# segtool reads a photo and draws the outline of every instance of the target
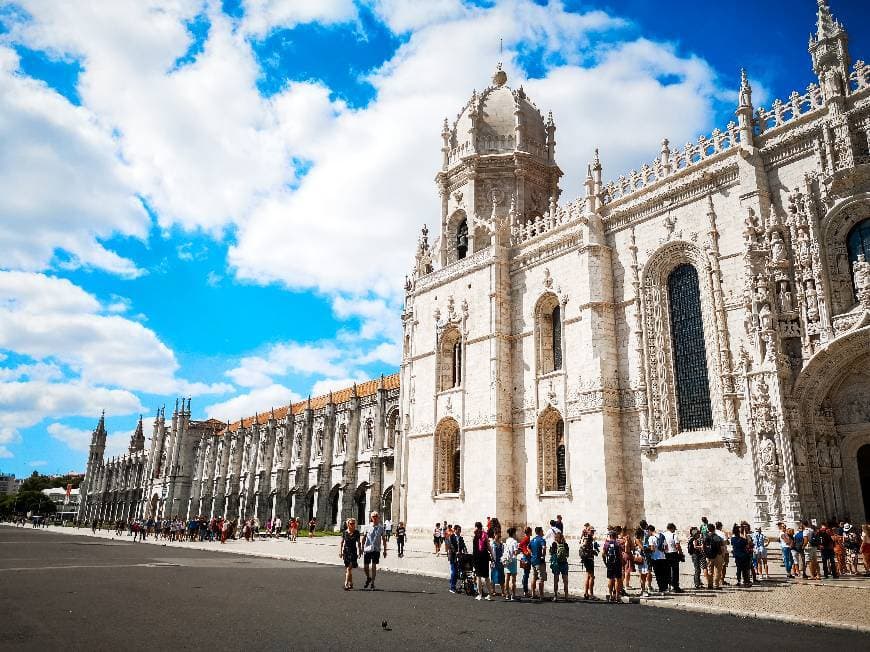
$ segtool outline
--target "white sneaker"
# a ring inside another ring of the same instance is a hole
[[[481,594],[478,594],[475,599],[478,601],[481,601],[483,598]]]
[[[488,594],[485,598],[485,600],[490,601],[492,601],[492,597],[491,594]]]

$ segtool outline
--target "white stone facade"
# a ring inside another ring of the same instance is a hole
[[[870,266],[870,149],[870,66],[850,61],[845,30],[820,0],[817,27],[809,49],[817,82],[766,109],[753,106],[751,89],[744,73],[734,122],[676,150],[666,140],[653,162],[605,184],[597,152],[586,173],[585,196],[560,203],[554,119],[538,112],[521,87],[513,90],[500,67],[486,90],[474,93],[453,124],[443,123],[442,169],[436,174],[441,219],[431,245],[425,226],[406,285],[402,367],[397,375],[230,424],[191,421],[189,403],[176,410],[170,425],[160,412],[149,452],[135,435],[128,456],[106,462],[103,421],[94,433],[80,512],[83,517],[120,518],[143,515],[315,516],[324,527],[377,506],[413,529],[428,531],[437,520],[469,525],[490,515],[515,524],[546,522],[558,512],[574,531],[583,523],[696,522],[701,514],[728,523],[746,518],[764,526],[805,517],[870,517]]]
[[[858,257],[865,228],[870,240],[870,66],[850,63],[845,31],[822,1],[810,53],[819,82],[768,109],[753,107],[750,86],[744,74],[735,122],[676,151],[664,140],[659,157],[641,169],[604,184],[597,153],[588,170],[585,196],[560,204],[554,120],[540,114],[521,89],[511,89],[500,67],[487,90],[473,95],[451,127],[445,120],[442,170],[435,176],[441,200],[441,228],[431,244],[425,226],[407,287],[401,379],[405,444],[401,462],[402,512],[411,527],[428,528],[438,520],[468,524],[497,514],[505,523],[543,523],[559,512],[568,523],[695,522],[702,513],[727,523],[746,518],[765,525],[801,517],[866,516],[860,474],[866,474],[870,437],[870,264]],[[673,295],[695,282],[696,330],[690,333],[686,300]]]

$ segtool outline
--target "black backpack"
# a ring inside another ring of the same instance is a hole
[[[721,539],[716,534],[711,532],[704,538],[703,547],[705,555],[708,559],[714,559],[719,556],[721,549]]]
[[[605,557],[605,561],[606,565],[610,566],[614,566],[621,562],[619,551],[619,545],[616,541],[611,541],[608,546]]]
[[[821,542],[821,538],[817,530],[813,530],[812,536],[811,534],[810,539],[809,546],[818,548]]]

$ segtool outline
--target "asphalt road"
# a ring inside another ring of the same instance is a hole
[[[0,650],[86,650],[277,649],[347,649],[363,645],[367,649],[528,649],[534,647],[549,650],[651,648],[672,650],[680,648],[698,649],[707,640],[712,650],[731,646],[756,649],[836,649],[842,645],[867,650],[869,636],[854,632],[693,613],[638,605],[575,602],[551,604],[480,602],[446,593],[445,580],[389,573],[379,574],[378,591],[342,591],[343,577],[341,568],[150,545],[98,539],[3,527],[0,531]],[[354,584],[361,588],[365,579],[359,570]]]

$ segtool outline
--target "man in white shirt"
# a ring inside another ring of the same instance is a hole
[[[388,518],[384,520],[384,524],[386,540],[389,541],[392,533],[392,524],[391,519]]]
[[[384,527],[380,522],[380,517],[378,512],[372,512],[370,516],[370,523],[365,529],[363,533],[364,537],[363,545],[364,561],[364,569],[367,579],[364,588],[370,588],[375,591],[375,580],[377,572],[377,566],[380,562],[381,550],[385,558],[387,555],[387,544],[386,531]]]
[[[665,555],[668,562],[670,574],[669,580],[670,588],[674,593],[682,593],[683,591],[679,585],[679,567],[682,551],[678,533],[677,533],[675,524],[669,523],[666,528],[666,531],[663,533],[665,542]]]

